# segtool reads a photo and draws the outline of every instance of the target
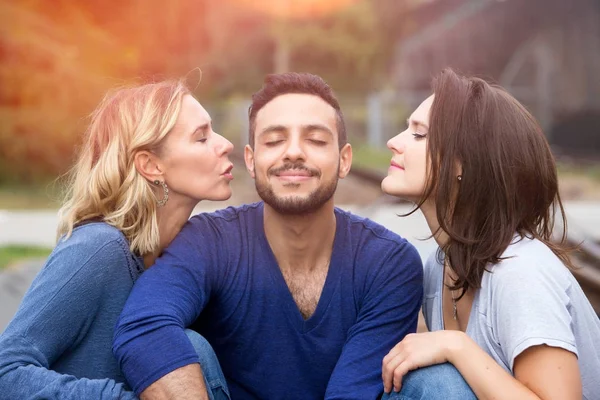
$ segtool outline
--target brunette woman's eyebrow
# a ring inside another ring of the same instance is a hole
[[[429,127],[423,122],[409,118],[407,119],[407,123],[410,127],[411,124],[423,127],[424,128],[427,130],[429,130]]]

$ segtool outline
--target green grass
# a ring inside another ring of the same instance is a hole
[[[380,149],[370,147],[366,145],[359,145],[353,148],[353,166],[377,170],[381,170],[385,171],[389,167],[392,156],[391,151],[386,148]]]
[[[11,185],[0,185],[0,209],[12,210],[35,209],[56,209],[60,207],[59,194],[58,188],[53,184],[41,184],[37,186]]]
[[[568,177],[585,177],[597,182],[600,182],[600,164],[590,164],[582,165],[570,163],[559,162],[557,165],[557,169],[559,176]]]
[[[21,246],[4,246],[0,248],[0,270],[15,262],[24,260],[32,258],[46,258],[51,253],[52,249],[43,247]]]
[[[36,185],[0,184],[0,209],[15,210],[56,209],[60,207],[60,197],[59,186],[56,182]],[[392,154],[387,148],[372,148],[365,144],[356,143],[353,147],[353,166],[368,169],[385,172],[389,166]],[[579,164],[562,162],[557,165],[559,176],[563,178],[586,178],[600,185],[600,164]]]
[[[392,154],[387,148],[374,148],[360,144],[353,147],[353,165],[355,166],[377,170],[386,170],[389,166]],[[583,164],[559,162],[557,165],[557,169],[559,176],[566,177],[587,178],[600,183],[600,164]]]

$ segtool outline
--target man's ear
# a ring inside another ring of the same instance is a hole
[[[348,174],[351,168],[353,154],[352,153],[352,146],[348,143],[341,148],[340,153],[340,163],[338,175],[340,179],[345,178]]]
[[[244,158],[247,170],[252,178],[255,179],[254,162],[254,154],[253,149],[249,146],[251,145],[246,145],[244,149]]]
[[[134,164],[137,171],[145,178],[151,182],[153,182],[157,180],[162,181],[164,180],[164,171],[159,158],[154,154],[145,150],[137,152],[134,156]]]

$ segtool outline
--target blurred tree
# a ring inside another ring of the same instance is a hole
[[[388,33],[395,24],[382,23],[386,14],[379,5],[393,0],[344,0],[345,6],[330,14],[317,13],[310,19],[281,19],[244,6],[237,0],[214,2],[207,0],[134,0],[123,2],[54,0],[1,0],[0,8],[0,183],[10,181],[33,182],[63,173],[73,160],[73,150],[80,141],[87,122],[85,118],[93,109],[107,89],[136,80],[146,81],[184,75],[196,67],[203,69],[203,80],[198,89],[201,100],[215,104],[236,96],[246,97],[260,87],[265,74],[273,71],[277,43],[289,45],[289,64],[291,70],[312,72],[323,76],[341,94],[362,94],[385,85],[388,60],[390,54]]]
[[[270,71],[272,55],[268,54],[271,50],[267,32],[269,22],[265,15],[261,14],[250,8],[240,6],[236,0],[223,0],[218,5],[207,9],[205,20],[209,45],[201,66],[206,79],[202,84],[202,93],[215,99],[220,99],[238,95],[246,96],[259,88],[262,81],[263,76]]]
[[[235,92],[248,94],[259,87],[265,74],[278,70],[278,53],[283,46],[290,59],[283,63],[291,70],[312,72],[321,75],[340,92],[363,93],[384,84],[391,51],[385,48],[386,41],[386,29],[381,24],[377,1],[373,0],[355,1],[333,13],[313,18],[296,18],[292,15],[286,17],[257,12],[255,8],[242,7],[239,0],[226,0],[210,11],[208,35],[211,39],[211,49],[207,62],[207,69],[218,81],[218,94],[225,95]]]
[[[0,182],[32,182],[64,172],[72,162],[74,145],[78,144],[87,122],[84,117],[89,114],[107,89],[130,82],[136,76],[145,80],[182,75],[191,69],[202,50],[203,24],[196,22],[205,3],[201,1],[174,0],[170,2],[138,1],[109,4],[96,0],[86,2],[26,0],[22,1],[5,1],[0,4],[0,149]]]
[[[81,127],[80,120],[100,97],[107,86],[105,75],[129,70],[133,67],[127,58],[119,57],[121,49],[112,37],[92,23],[82,9],[70,6],[66,0],[47,2],[30,0],[22,2],[0,2],[0,55],[1,59],[0,72],[0,180],[34,181],[39,175],[50,174],[55,175],[68,165],[73,141]]]
[[[276,25],[272,35],[289,40],[291,57],[290,65],[293,70],[309,71],[322,75],[338,92],[362,93],[373,89],[382,83],[387,54],[381,46],[384,33],[380,27],[373,1],[363,0],[342,9],[337,13],[315,21],[292,21],[283,25]]]

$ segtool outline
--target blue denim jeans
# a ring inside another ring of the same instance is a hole
[[[212,347],[204,337],[192,330],[186,329],[185,331],[188,337],[200,359],[200,364],[210,400],[229,400],[231,399],[225,378],[222,371],[221,367]]]
[[[451,363],[444,363],[418,369],[410,372],[403,378],[400,392],[393,392],[389,394],[384,394],[381,400],[435,400],[439,399],[450,400],[476,400],[477,398],[458,370]]]

